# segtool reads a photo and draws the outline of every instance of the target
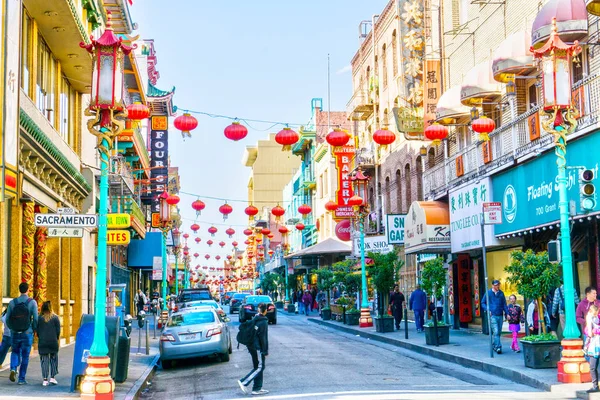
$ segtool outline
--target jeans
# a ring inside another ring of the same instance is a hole
[[[4,362],[9,349],[11,348],[11,344],[12,340],[10,336],[4,336],[2,337],[2,341],[0,344],[0,367]],[[7,329],[9,328],[4,328]]]
[[[503,316],[499,316],[491,315],[491,332],[493,336],[493,346],[494,350],[502,350],[502,345],[500,339],[500,335],[502,330],[503,320]]]
[[[590,368],[590,372],[592,380],[592,384],[594,389],[598,389],[598,358],[596,357],[590,357],[589,360]]]
[[[300,302],[298,304],[298,310],[300,314],[303,314],[304,312],[304,303]]]
[[[414,310],[415,321],[416,327],[418,331],[423,331],[424,329],[424,310]]]
[[[310,312],[311,311],[310,306],[309,304],[304,304],[305,314],[308,316]]]
[[[258,391],[262,389],[263,381],[263,373],[265,366],[265,355],[261,353],[259,358],[259,353],[256,349],[248,348],[252,358],[253,366],[253,370],[245,377],[241,381],[244,386],[248,386],[253,381],[253,391]]]
[[[20,363],[19,375],[18,382],[25,381],[25,378],[29,361],[29,356],[31,351],[33,339],[33,333],[18,333],[12,332],[12,349],[10,370],[16,370]]]

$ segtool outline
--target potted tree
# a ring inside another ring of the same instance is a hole
[[[326,306],[321,309],[321,316],[323,320],[331,320],[330,295],[330,291],[334,285],[334,276],[333,272],[329,269],[325,268],[317,269],[318,283],[319,289],[324,291],[327,297],[326,300]]]
[[[531,368],[555,368],[560,358],[560,341],[553,335],[547,333],[547,328],[543,320],[543,314],[542,297],[549,292],[551,288],[560,286],[559,265],[549,262],[547,252],[534,253],[531,249],[526,251],[515,251],[511,253],[511,263],[504,269],[509,275],[508,282],[516,286],[518,293],[529,299],[533,299],[537,301],[539,313],[541,317],[542,334],[527,336],[520,340],[523,348],[525,366]]]
[[[386,313],[389,298],[389,294],[395,283],[395,278],[403,263],[398,257],[396,253],[392,252],[385,254],[374,253],[370,252],[368,256],[373,262],[369,269],[369,273],[372,279],[372,283],[377,291],[377,297],[378,301],[377,308],[377,315],[374,319],[377,332],[393,332],[394,328],[394,318]]]
[[[422,271],[421,280],[421,286],[424,291],[437,299],[442,297],[443,288],[446,283],[446,271],[444,267],[442,258],[438,257],[425,263]],[[437,315],[434,311],[433,316],[433,323],[429,323],[424,326],[426,342],[427,345],[434,345],[449,344],[449,330],[450,326],[442,322],[437,321]]]
[[[360,310],[356,308],[352,307],[345,312],[346,325],[359,325],[360,315]]]

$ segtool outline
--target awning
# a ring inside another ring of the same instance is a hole
[[[470,115],[470,109],[461,104],[461,87],[458,85],[452,87],[443,93],[439,99],[436,108],[436,122],[443,124],[450,124],[455,123],[457,119]]]
[[[494,79],[492,72],[492,64],[490,60],[488,60],[477,65],[470,70],[465,76],[461,87],[460,100],[463,105],[470,107],[479,106],[484,102],[490,102],[495,98],[501,96],[501,87]]]
[[[154,257],[162,257],[163,245],[163,236],[161,232],[147,232],[145,239],[139,240],[131,240],[127,249],[128,253],[127,257],[128,261],[128,267],[133,268],[152,269]]]
[[[588,33],[588,21],[585,0],[550,0],[539,11],[532,25],[532,43],[535,49],[541,47],[548,39],[552,30],[552,19],[556,16],[558,34],[564,42],[569,43],[583,39]]]
[[[530,50],[531,44],[531,33],[528,31],[519,31],[506,38],[499,46],[494,53],[492,64],[493,77],[496,81],[505,83],[510,81],[513,75],[526,76],[536,69],[534,62],[533,56]]]
[[[448,204],[437,201],[423,201],[419,202],[413,202],[410,208],[405,221],[405,254],[419,253],[440,254],[449,253],[451,249],[450,234],[450,218]]]
[[[334,254],[350,254],[352,250],[351,245],[341,241],[335,238],[330,238],[325,240],[307,248],[300,250],[285,257],[286,259],[299,258],[306,256],[312,256]]]

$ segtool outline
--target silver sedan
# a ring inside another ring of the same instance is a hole
[[[172,313],[161,335],[159,346],[161,363],[164,369],[170,368],[173,360],[218,355],[223,362],[229,361],[232,350],[231,339],[227,319],[221,319],[213,307],[207,306],[194,308],[187,311]]]

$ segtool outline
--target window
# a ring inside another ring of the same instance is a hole
[[[321,174],[318,179],[317,193],[317,197],[319,198],[323,198],[324,197],[323,190],[323,174]]]
[[[416,160],[416,168],[417,182],[416,180],[417,188],[417,199],[418,201],[422,201],[424,196],[423,189],[422,181],[423,177],[423,164],[422,157],[418,156]]]
[[[23,9],[22,30],[21,57],[21,86],[25,92],[29,95],[30,67],[29,46],[30,48],[30,34],[31,20],[26,11]]]
[[[392,36],[392,44],[393,70],[393,74],[394,78],[397,76],[398,72],[397,48],[397,35],[395,30],[394,29]]]
[[[527,109],[529,110],[537,106],[538,104],[538,89],[536,85],[535,80],[529,87],[528,85],[527,92],[528,97],[527,100]]]
[[[71,145],[72,143],[72,135],[73,125],[71,122],[72,115],[71,111],[73,106],[72,102],[73,94],[73,90],[70,84],[64,75],[61,80],[60,107],[59,132],[67,142]]]
[[[384,44],[383,43],[381,56],[382,60],[382,78],[383,88],[387,87],[387,65],[386,44]]]
[[[411,169],[410,164],[407,163],[405,166],[405,189],[406,201],[407,209],[411,207],[410,206],[412,202],[411,191],[412,193],[411,182]]]
[[[329,188],[328,169],[325,169],[323,176],[323,197],[327,197],[329,194],[328,192]]]
[[[396,172],[396,208],[397,206],[396,212],[401,213],[402,211],[402,203],[401,182],[401,172],[399,168]]]
[[[428,154],[428,168],[430,169],[434,167],[435,165],[435,150],[433,147],[429,149]]]
[[[459,21],[460,25],[466,24],[468,21],[468,8],[471,0],[460,0]]]
[[[48,47],[42,37],[40,35],[38,46],[38,67],[36,87],[37,93],[37,107],[46,117],[53,126],[55,118],[54,116],[55,102],[57,98],[56,89],[57,91],[56,63]]]
[[[385,178],[385,208],[382,213],[390,213],[391,211],[391,187],[390,178],[389,176]]]
[[[582,80],[584,76],[584,73],[588,70],[587,65],[588,60],[587,53],[587,49],[585,49],[572,63],[571,69],[572,73],[572,84],[575,84]]]

